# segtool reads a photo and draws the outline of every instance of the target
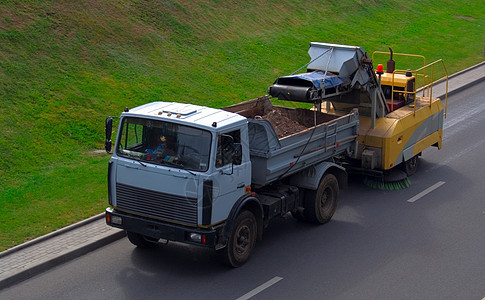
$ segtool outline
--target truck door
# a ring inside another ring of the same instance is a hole
[[[247,152],[247,149],[241,150],[241,134],[240,129],[218,134],[216,143],[215,170],[211,177],[213,182],[212,222],[215,223],[225,220],[236,201],[244,195],[246,191],[246,187],[250,186],[251,174],[251,165],[249,159],[249,153],[242,153],[242,151]]]

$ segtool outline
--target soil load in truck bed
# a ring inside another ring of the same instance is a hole
[[[262,117],[262,119],[267,120],[271,123],[279,139],[302,131],[309,128],[303,125],[302,125],[296,121],[290,119],[282,114],[281,111],[274,109]]]
[[[223,108],[224,110],[237,113],[249,119],[260,120],[266,120],[270,122],[279,139],[298,133],[315,126],[338,118],[338,116],[317,112],[317,113],[308,109],[298,108],[290,108],[278,106],[273,106],[270,100],[266,95],[255,99],[231,106]]]
[[[273,105],[267,95],[259,98],[223,108],[224,110],[240,114],[248,119],[248,127],[250,155],[252,164],[252,182],[257,186],[263,186],[280,179],[289,176],[306,168],[332,158],[343,153],[354,153],[357,145],[358,119],[358,112],[356,111],[343,116],[332,115],[301,108],[289,108]]]

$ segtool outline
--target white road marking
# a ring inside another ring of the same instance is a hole
[[[440,181],[420,193],[409,199],[406,201],[412,203],[416,201],[433,191],[438,188],[442,185],[446,183],[442,181]]]
[[[280,277],[277,276],[272,279],[254,289],[242,296],[236,299],[237,300],[245,300],[249,299],[266,289],[283,279],[284,278]]]

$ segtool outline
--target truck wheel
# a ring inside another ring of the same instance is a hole
[[[222,258],[227,265],[234,267],[240,267],[248,260],[255,245],[257,230],[257,222],[253,213],[247,210],[243,210],[236,218],[232,232],[227,245],[221,252]]]
[[[339,191],[338,181],[333,174],[327,174],[321,181],[316,191],[310,190],[305,196],[305,207],[304,214],[307,220],[314,223],[323,224],[328,222],[332,217],[336,209]]]
[[[418,156],[416,155],[404,162],[403,171],[405,171],[408,176],[410,176],[416,173],[418,166]]]
[[[127,236],[130,242],[134,245],[141,248],[151,248],[155,246],[158,241],[159,240],[149,237],[133,232],[127,231]]]

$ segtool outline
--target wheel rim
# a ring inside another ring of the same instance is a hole
[[[319,208],[322,214],[323,215],[327,215],[331,209],[332,207],[333,194],[331,189],[327,187],[322,194],[321,198],[319,204],[320,202]]]
[[[237,233],[235,236],[235,246],[236,254],[239,255],[244,255],[248,250],[250,246],[251,235],[251,231],[248,225],[246,224],[245,224],[239,228]]]

